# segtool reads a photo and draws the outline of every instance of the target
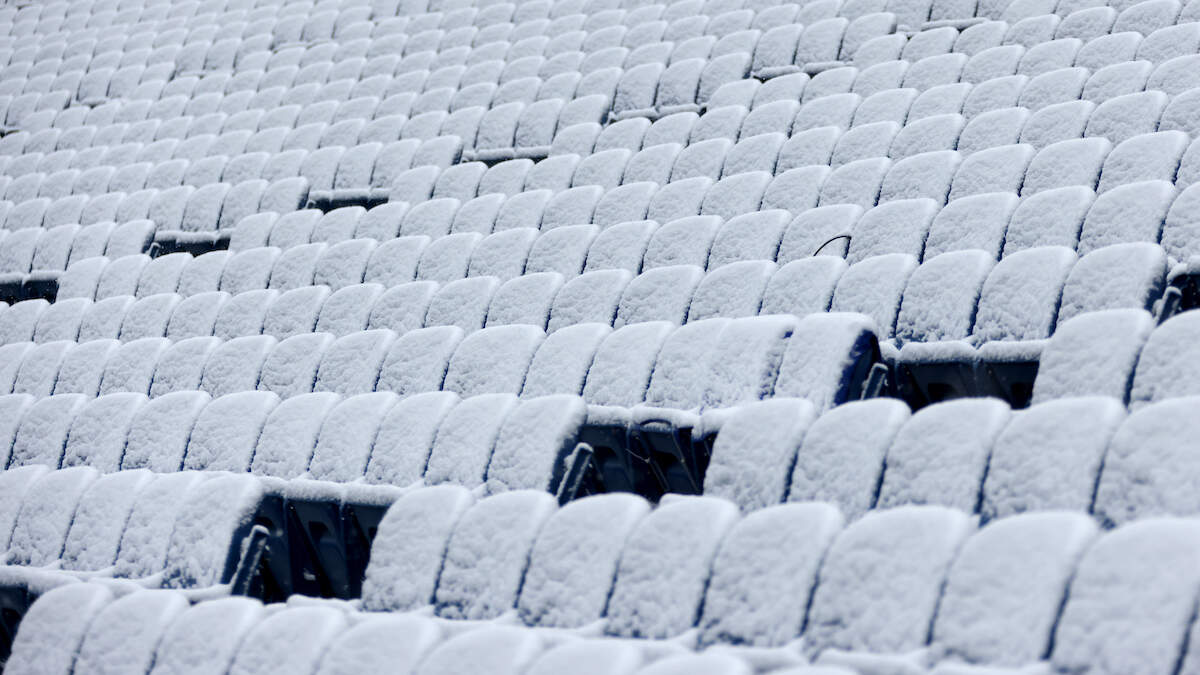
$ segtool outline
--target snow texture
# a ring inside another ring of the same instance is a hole
[[[638,675],[749,675],[754,671],[747,663],[729,654],[715,653],[692,654],[667,657],[637,671]]]
[[[249,527],[263,495],[263,487],[257,479],[247,475],[219,474],[193,486],[182,497],[177,519],[167,547],[163,586],[169,588],[203,587],[226,581],[241,550],[231,546]]]
[[[704,275],[701,269],[687,264],[653,269],[640,274],[632,279],[622,295],[614,324],[617,328],[630,324],[649,321],[669,321],[676,324],[682,324],[686,317],[694,291]]]
[[[392,669],[405,672],[412,670],[440,640],[439,626],[427,619],[400,615],[380,615],[367,618],[355,624],[333,639],[320,662],[317,675],[354,675],[365,672],[385,672]]]
[[[258,389],[273,392],[284,398],[310,393],[316,380],[318,368],[326,351],[334,341],[334,337],[326,333],[300,333],[282,340],[274,346],[263,362],[258,383]]]
[[[766,261],[740,261],[727,264],[708,273],[696,287],[688,313],[688,320],[692,321],[720,316],[730,318],[755,315],[758,311],[764,290],[776,268],[774,263]]]
[[[937,617],[932,628],[932,645],[944,657],[999,666],[1022,666],[1040,660],[1048,651],[1061,604],[1079,558],[1098,535],[1097,525],[1083,513],[1050,511],[1010,517],[993,522],[968,538],[949,571]]]
[[[528,367],[537,349],[545,338],[545,334],[539,327],[524,325],[491,327],[468,335],[458,346],[450,360],[442,388],[465,397],[491,393],[520,393]]]
[[[938,205],[930,199],[895,200],[867,210],[848,233],[852,235],[846,257],[849,264],[855,264],[873,256],[901,253],[919,257],[924,249],[931,225],[938,214]],[[841,217],[850,216],[848,212],[830,214],[839,226]],[[814,252],[823,242],[811,241]],[[829,230],[830,237],[843,233]]]
[[[152,475],[147,471],[139,470],[106,474],[97,479],[80,498],[64,546],[62,557],[62,568],[72,570],[101,570],[109,568],[115,563],[124,527],[139,493],[150,482]]]
[[[113,599],[112,593],[100,584],[68,584],[44,594],[30,609],[21,622],[22,629],[13,643],[11,655],[6,663],[6,668],[18,672],[54,674],[70,672],[76,660],[78,650],[90,625],[97,616]]]
[[[662,505],[640,521],[627,539],[607,611],[606,633],[613,636],[661,639],[677,635],[691,628],[696,620],[709,579],[710,565],[725,534],[739,518],[736,506],[725,500],[709,497],[686,497]]]
[[[154,661],[155,650],[164,628],[188,608],[189,602],[180,592],[151,590],[131,593],[107,605],[95,617],[80,648],[73,672],[92,674],[146,672]]]
[[[1165,217],[1176,194],[1175,186],[1164,180],[1133,182],[1114,187],[1098,196],[1089,210],[1083,224],[1077,249],[1082,256],[1101,247],[1119,243],[1140,241],[1157,242]]]
[[[609,640],[580,640],[569,642],[548,650],[530,666],[527,675],[551,675],[568,671],[580,675],[631,675],[642,662],[643,657],[637,645],[626,642]]]
[[[1146,519],[1105,534],[1085,553],[1077,569],[1054,636],[1054,649],[1050,656],[1053,667],[1064,670],[1085,669],[1094,673],[1166,673],[1175,668],[1193,610],[1193,600],[1200,582],[1194,570],[1200,550],[1197,546],[1197,523],[1188,519]]]
[[[459,486],[444,485],[419,489],[406,494],[391,506],[381,523],[372,546],[373,553],[363,584],[363,607],[372,611],[400,611],[417,609],[431,603],[443,562],[450,534],[463,514],[472,505],[473,499],[467,490]]]
[[[190,489],[204,480],[205,474],[198,472],[182,472],[155,475],[152,480],[144,484],[138,493],[124,526],[114,568],[114,576],[129,578],[145,577],[161,571],[164,567],[169,540],[182,504],[182,497]]]
[[[271,392],[243,391],[213,399],[198,416],[189,439],[184,464],[186,470],[220,470],[238,472],[249,471],[252,457],[263,426],[269,414],[279,403],[279,398]]]
[[[6,550],[23,500],[37,480],[50,469],[40,465],[32,466],[11,468],[0,474],[0,505],[0,541],[3,541]]]
[[[373,391],[380,376],[380,369],[388,350],[396,340],[396,334],[388,329],[356,332],[339,338],[327,348],[321,360],[313,391],[330,391],[345,396]]]
[[[397,395],[389,392],[376,392],[356,395],[346,399],[331,410],[322,425],[309,468],[309,472],[314,479],[345,482],[361,479],[365,472],[380,424],[387,413],[398,400]]]
[[[454,326],[438,326],[410,331],[397,339],[382,363],[376,389],[382,391],[392,391],[403,397],[421,393],[441,390],[451,357],[464,338],[464,330]]]
[[[1091,395],[1111,396],[1123,401],[1127,400],[1134,367],[1142,347],[1153,328],[1153,320],[1145,310],[1117,309],[1081,315],[1059,326],[1043,352],[1033,394],[1033,403],[1070,396]]]
[[[9,546],[6,560],[9,565],[46,566],[59,560],[80,498],[95,482],[100,475],[91,467],[75,467],[44,474],[32,485],[19,511]]]
[[[449,482],[473,487],[482,484],[499,434],[505,420],[518,404],[514,394],[494,393],[480,395],[465,399],[447,413],[438,429],[437,435],[431,450],[425,473],[426,482],[432,484]]]
[[[373,306],[377,298],[383,293],[384,289],[381,285],[373,283],[349,285],[332,293],[322,305],[316,325],[315,331],[329,333],[339,338],[365,329]]]
[[[731,319],[715,318],[688,324],[673,330],[663,343],[654,364],[653,371],[645,397],[646,403],[651,406],[684,410],[698,410],[703,406],[705,386],[712,380],[712,359],[714,350],[723,330],[730,323]]]
[[[522,397],[534,397],[555,394],[565,394],[578,395],[582,390],[590,367],[600,344],[612,331],[607,325],[588,323],[563,328],[548,335],[533,356],[522,390]]]
[[[413,396],[398,402],[390,409],[380,424],[366,472],[367,482],[405,486],[419,482],[425,470],[438,428],[447,414],[460,400],[457,396],[448,392],[431,392]]]
[[[447,547],[444,567],[438,582],[435,598],[438,615],[451,619],[480,619],[493,618],[513,608],[526,569],[532,544],[543,524],[557,510],[553,495],[539,491],[514,491],[483,499],[467,511],[454,529]]]
[[[624,494],[597,495],[573,502],[558,511],[545,523],[534,544],[518,603],[520,617],[526,625],[565,628],[580,627],[600,619],[605,608],[624,544],[631,531],[650,510],[650,505],[638,496]]]
[[[806,398],[822,411],[856,397],[860,392],[851,392],[851,375],[857,363],[876,348],[875,326],[869,317],[860,314],[832,312],[827,314],[812,314],[799,322],[789,341],[775,386],[774,396]]]
[[[896,253],[871,257],[850,266],[838,281],[831,309],[835,312],[855,312],[870,316],[886,337],[892,335],[905,285],[918,266],[917,260],[910,254]]]
[[[89,399],[81,394],[67,394],[40,399],[27,409],[19,425],[13,444],[9,467],[41,464],[54,468],[58,467],[65,448],[70,424]]]
[[[731,528],[716,555],[700,621],[700,644],[705,646],[718,643],[764,647],[782,646],[800,634],[809,601],[817,583],[818,570],[828,548],[844,524],[842,516],[834,506],[817,503],[777,505],[748,515]]]
[[[252,391],[257,387],[263,362],[274,348],[276,341],[272,336],[252,335],[232,339],[216,347],[209,355],[205,362],[201,384],[201,388],[216,397],[239,392]]]
[[[1101,467],[1113,435],[1125,420],[1125,411],[1119,400],[1101,397],[1082,397],[1049,401],[1013,414],[1010,422],[994,443],[980,509],[985,518],[999,518],[1023,512],[1058,509],[1085,512],[1090,510]]]
[[[451,638],[431,650],[429,654],[413,672],[417,675],[448,675],[471,672],[491,672],[497,675],[516,675],[525,672],[525,668],[542,650],[541,638],[535,633],[511,626],[495,625],[483,627]]]
[[[1005,234],[1012,215],[1019,203],[1018,197],[1011,193],[971,195],[950,203],[938,213],[929,230],[929,236],[925,246],[923,259],[927,261],[944,252],[971,249],[982,250],[994,259],[999,257],[1005,241]]]
[[[93,399],[80,409],[72,422],[62,462],[63,467],[81,465],[91,466],[105,473],[115,472],[120,468],[132,420],[148,399],[143,393],[115,393]]]
[[[250,470],[257,475],[285,478],[296,478],[307,471],[323,422],[341,399],[338,395],[328,392],[303,394],[284,400],[271,411],[265,422],[257,441]]]
[[[939,504],[972,513],[976,508],[993,443],[1008,421],[1011,411],[1006,403],[996,400],[965,399],[934,404],[919,411],[901,428],[886,456],[886,466],[877,507],[888,508],[906,504]]]
[[[222,675],[228,671],[236,652],[246,635],[263,617],[263,607],[257,600],[241,597],[225,597],[198,603],[185,610],[164,630],[155,655],[153,673],[165,675],[181,675],[191,673],[198,675]]]
[[[551,311],[548,330],[552,332],[563,327],[583,323],[600,323],[612,325],[616,317],[619,305],[626,289],[633,277],[628,270],[610,269],[587,272],[568,281],[561,288],[555,298]]]
[[[972,334],[978,342],[997,340],[1030,340],[1048,337],[1054,328],[1063,286],[1077,259],[1073,250],[1062,246],[1044,246],[1019,251],[1007,256],[992,269],[982,287]]]
[[[941,254],[920,265],[910,277],[906,286],[897,322],[896,336],[897,342],[928,342],[965,339],[970,333],[975,316],[976,307],[982,288],[995,263],[995,254],[977,250],[961,250]]]
[[[822,566],[820,580],[812,600],[805,636],[805,650],[812,655],[830,648],[845,650],[895,653],[912,650],[923,645],[940,595],[945,574],[962,542],[974,527],[970,519],[962,512],[935,506],[907,506],[894,509],[872,511],[849,526],[836,538]]]
[[[334,607],[293,607],[269,615],[253,627],[245,637],[230,669],[230,673],[240,675],[251,674],[312,672],[329,643],[348,626],[345,614]]]
[[[194,337],[205,337],[212,336],[220,310],[230,297],[228,293],[217,291],[207,291],[184,298],[177,306],[168,323],[165,335],[174,341]]]

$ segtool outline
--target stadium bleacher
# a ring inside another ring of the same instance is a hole
[[[4,0],[0,5],[0,667],[8,674],[418,675],[1188,675],[1200,666],[1200,0]]]

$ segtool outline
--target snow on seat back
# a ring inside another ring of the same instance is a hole
[[[0,495],[0,539],[6,551],[14,528],[23,500],[37,480],[50,469],[40,465],[12,468],[0,473],[0,486],[3,490]]]
[[[888,171],[881,185],[878,201],[881,203],[898,199],[930,198],[940,205],[946,202],[950,193],[951,183],[961,162],[960,154],[949,149],[918,154],[897,161]]]
[[[484,326],[489,306],[500,284],[500,280],[489,276],[459,279],[442,284],[432,296],[424,318],[425,326],[455,326],[467,332],[475,331]]]
[[[544,522],[556,511],[556,501],[551,494],[540,491],[514,491],[493,496],[480,501],[465,512],[454,528],[446,549],[445,561],[435,594],[436,614],[447,619],[493,619],[514,607],[533,543]]]
[[[48,673],[70,673],[77,659],[79,648],[90,626],[100,611],[114,600],[112,592],[102,585],[80,583],[61,586],[42,595],[30,608],[21,622],[22,627],[12,644],[12,650],[5,667],[15,672]]]
[[[837,282],[848,266],[841,258],[830,256],[814,256],[810,258],[793,260],[778,268],[771,277],[763,293],[759,314],[789,314],[801,316],[816,312],[823,312],[829,309]]]
[[[1050,662],[1057,670],[1104,674],[1129,673],[1172,673],[1179,667],[1181,650],[1187,642],[1188,628],[1200,582],[1196,571],[1200,553],[1200,524],[1191,519],[1150,519],[1124,526],[1100,537],[1083,556],[1076,570],[1056,628]]]
[[[796,451],[815,417],[812,405],[804,400],[778,398],[746,403],[732,410],[728,418],[721,426],[704,479],[704,495],[727,498],[746,512],[783,502],[787,491],[788,473],[795,460]]]
[[[916,258],[910,254],[895,253],[870,257],[851,265],[840,278],[834,293],[831,312],[857,312],[870,317],[879,328],[882,337],[887,338],[893,335],[904,289],[909,279],[918,266]]]
[[[1145,242],[1156,243],[1159,239],[1166,216],[1177,193],[1175,187],[1169,182],[1162,180],[1154,180],[1123,184],[1100,194],[1091,206],[1083,223],[1077,248],[1080,254],[1084,255],[1099,248],[1113,244],[1131,242]]]
[[[370,611],[403,611],[423,608],[431,603],[442,566],[449,538],[454,527],[474,501],[469,491],[459,486],[444,485],[418,489],[405,494],[390,507],[381,522],[372,545],[372,556],[363,581],[363,608]]]
[[[453,637],[430,650],[429,655],[414,669],[414,675],[453,675],[457,673],[488,672],[498,675],[517,675],[523,672],[542,650],[542,639],[537,633],[512,626],[489,625]]]
[[[634,277],[624,289],[613,325],[618,328],[628,324],[650,321],[669,321],[680,325],[685,320],[694,290],[703,277],[703,270],[690,265],[676,265],[652,269]]]
[[[44,566],[59,560],[80,499],[99,477],[99,473],[90,467],[75,467],[68,469],[48,472],[37,479],[30,489],[18,513],[7,553],[6,562],[11,565]]]
[[[1190,357],[1193,351],[1194,337],[1198,329],[1197,316],[1186,312],[1170,319],[1154,330],[1147,341],[1134,376],[1132,392],[1130,396],[1130,408],[1136,409],[1149,404],[1173,398],[1200,393],[1196,388],[1193,362]]]
[[[736,506],[722,499],[707,497],[683,497],[661,505],[638,523],[626,541],[607,610],[606,633],[613,636],[660,639],[678,635],[693,627],[709,577],[711,562],[726,532],[739,519]]]
[[[433,391],[412,396],[396,403],[387,413],[380,424],[367,466],[366,479],[368,483],[403,486],[419,482],[424,473],[438,428],[447,414],[459,401],[458,395],[447,392]]]
[[[557,273],[531,273],[515,277],[506,282],[497,289],[488,307],[485,327],[491,327],[500,325],[525,324],[541,328],[546,326],[553,303],[558,291],[563,284],[563,276]]]
[[[451,358],[464,337],[463,329],[453,326],[436,326],[408,331],[393,343],[383,360],[375,388],[380,391],[392,391],[404,397],[420,393],[441,390]]]
[[[333,292],[322,305],[315,328],[317,332],[326,332],[338,338],[366,329],[371,310],[376,300],[385,290],[382,285],[374,283],[356,283]]]
[[[232,474],[219,474],[191,486],[183,495],[177,497],[181,502],[175,524],[167,546],[163,584],[166,588],[194,588],[211,586],[228,581],[241,554],[240,543],[250,529],[254,517],[264,493],[263,486],[255,476]]]
[[[900,429],[885,458],[886,465],[877,506],[886,508],[909,504],[934,504],[955,508],[970,514],[977,508],[992,446],[1011,416],[1010,409],[1004,402],[993,399],[965,399],[934,404],[919,411]]]
[[[995,264],[994,254],[976,250],[963,250],[945,253],[929,259],[913,273],[906,284],[897,323],[896,338],[898,342],[933,342],[941,340],[961,340],[968,336],[975,320],[977,304],[984,282]]]
[[[581,628],[602,618],[625,543],[631,532],[652,509],[646,501],[636,495],[610,494],[594,496],[572,502],[557,511],[548,519],[535,540],[517,606],[520,618],[526,625],[562,628]]]
[[[527,671],[527,675],[553,675],[557,673],[570,672],[580,675],[632,675],[644,659],[638,646],[626,642],[606,640],[581,640],[568,642],[548,650],[533,663]]]
[[[335,340],[334,336],[324,333],[300,333],[283,339],[274,346],[263,362],[258,385],[258,390],[274,392],[282,398],[310,393],[316,380],[317,372],[322,358],[329,347]]]
[[[487,328],[468,335],[458,346],[450,360],[442,388],[465,397],[488,393],[519,393],[524,382],[527,370],[535,352],[545,338],[545,333],[539,327],[524,325],[509,325]]]
[[[866,370],[878,354],[878,339],[874,323],[868,316],[852,313],[833,312],[825,314],[815,314],[805,317],[797,324],[788,344],[775,385],[774,396],[807,398],[821,411],[858,397]]]
[[[1132,308],[1152,310],[1155,301],[1161,297],[1168,269],[1168,258],[1159,245],[1145,242],[1110,245],[1096,249],[1081,258],[1072,270],[1065,283],[1058,316],[1059,324],[1085,312],[1119,308]]]
[[[910,418],[909,408],[902,402],[885,398],[844,404],[818,417],[807,429],[794,454],[795,459],[787,489],[787,502],[824,501],[839,507],[849,520],[854,520],[875,506],[884,468],[884,459],[898,432]]]
[[[333,638],[320,662],[316,675],[354,675],[366,669],[383,672],[392,669],[402,672],[410,672],[441,640],[441,630],[435,622],[425,618],[400,615],[379,615],[365,618]]]
[[[587,417],[586,405],[579,396],[556,395],[522,400],[506,417],[497,437],[494,450],[487,470],[487,491],[492,494],[515,489],[543,489],[554,492],[563,478],[565,460],[574,448],[579,431]]]
[[[350,482],[363,477],[383,418],[399,399],[396,394],[389,392],[370,392],[349,397],[337,404],[329,413],[321,427],[308,469],[312,478],[324,481]]]
[[[1184,132],[1176,130],[1141,134],[1123,141],[1112,150],[1104,161],[1103,168],[1096,191],[1102,193],[1124,184],[1152,180],[1174,181],[1182,158],[1191,141],[1190,137]]]
[[[940,596],[947,570],[963,541],[975,527],[970,518],[962,512],[937,506],[906,506],[894,509],[872,511],[847,527],[834,541],[823,563],[808,615],[804,648],[812,656],[828,650],[895,653],[913,650],[923,646]]]
[[[157,362],[171,345],[170,340],[162,337],[148,337],[126,342],[112,354],[106,363],[99,392],[101,395],[117,392],[136,392],[145,394],[149,392]]]
[[[63,340],[34,346],[22,358],[13,383],[13,393],[30,394],[39,397],[49,396],[53,391],[62,362],[69,351],[74,348],[75,343]]]
[[[842,514],[829,504],[806,503],[775,506],[751,513],[734,525],[725,537],[715,557],[699,623],[699,645],[729,644],[759,647],[781,647],[801,633],[806,612],[817,582],[818,569],[830,545],[843,526]]]
[[[240,675],[252,673],[312,673],[329,645],[336,636],[345,630],[348,624],[346,615],[333,607],[289,607],[269,615],[249,630],[235,656],[229,673]]]
[[[1072,249],[1061,246],[1044,246],[1019,251],[1007,256],[994,266],[984,282],[979,298],[972,334],[980,342],[995,340],[1030,340],[1048,337],[1054,328],[1059,309],[1063,286],[1078,257]]]
[[[331,391],[345,396],[373,391],[379,378],[381,367],[388,350],[396,340],[396,334],[387,328],[356,332],[339,338],[328,347],[320,362],[313,391]]]
[[[1103,138],[1086,138],[1059,141],[1040,150],[1030,163],[1021,190],[1022,196],[1032,195],[1047,190],[1076,185],[1094,189],[1099,181],[1101,169],[1112,148],[1112,143]]]
[[[1169,515],[1190,516],[1200,512],[1192,480],[1194,459],[1184,439],[1191,438],[1197,425],[1189,412],[1197,402],[1197,397],[1181,397],[1155,403],[1141,408],[1130,414],[1111,439],[1098,482],[1093,511],[1104,524],[1117,526],[1139,519]]]
[[[746,317],[730,321],[721,332],[712,349],[709,366],[712,375],[703,392],[703,407],[708,408],[723,408],[770,397],[774,391],[789,338],[796,331],[798,320],[790,315]]]
[[[1097,537],[1098,527],[1085,513],[1051,512],[1019,515],[992,522],[966,539],[948,574],[937,616],[931,627],[931,644],[937,657],[1000,666],[1019,667],[1041,660],[1050,649],[1056,620],[1079,558]]]
[[[1028,511],[1051,510],[1090,511],[1104,458],[1114,434],[1125,420],[1126,412],[1120,400],[1104,397],[1080,397],[1048,401],[1016,413],[994,443],[985,482],[980,510],[985,519],[999,518]]]
[[[1039,369],[1034,384],[1032,403],[1037,404],[1051,399],[1084,395],[1107,395],[1123,401],[1128,400],[1135,365],[1144,344],[1154,327],[1153,318],[1145,310],[1125,309],[1112,309],[1080,315],[1060,325],[1042,352]]]
[[[56,469],[60,464],[68,437],[69,427],[75,416],[91,398],[81,394],[65,394],[39,399],[27,409],[21,419],[14,438],[9,466],[13,467],[40,464]]]
[[[523,398],[560,394],[578,395],[582,392],[588,372],[600,344],[612,331],[607,324],[586,323],[562,328],[549,334],[538,348],[531,361],[521,393]]]
[[[937,204],[930,199],[894,200],[867,210],[846,233],[849,243],[846,255],[847,262],[852,265],[874,256],[901,253],[919,258],[924,250],[927,236],[938,210]],[[812,251],[804,251],[804,255],[813,255],[818,247],[825,242],[811,241]],[[831,231],[831,235],[840,234]]]
[[[658,408],[699,411],[703,404],[704,389],[713,377],[711,358],[721,332],[729,323],[730,319],[716,318],[691,323],[675,329],[664,341],[655,361],[649,384],[645,396],[645,404]]]
[[[271,392],[247,391],[227,395],[213,399],[198,416],[188,441],[183,467],[190,470],[219,470],[237,472],[248,471],[263,426],[269,414],[279,404],[280,398]]]
[[[213,599],[195,604],[181,612],[164,630],[155,652],[153,672],[158,675],[181,675],[188,673],[199,675],[222,675],[227,672],[240,645],[249,631],[263,619],[264,608],[258,600],[237,596]]]
[[[63,457],[63,466],[87,465],[105,472],[116,472],[120,467],[132,419],[148,399],[142,393],[114,393],[91,400],[79,410],[72,422]]]
[[[732,216],[718,229],[710,250],[707,263],[708,269],[713,270],[730,263],[741,261],[767,261],[774,260],[785,230],[792,218],[790,213],[781,209],[773,209]]]
[[[128,594],[107,605],[96,616],[83,639],[73,672],[81,673],[147,672],[154,660],[155,649],[166,627],[190,606],[186,597],[178,591],[146,590]]]
[[[482,484],[498,437],[505,420],[519,402],[514,394],[494,393],[476,396],[462,400],[446,414],[438,428],[437,434],[429,454],[429,460],[425,469],[425,480],[427,484],[452,483],[474,487]]]
[[[221,344],[213,350],[205,361],[202,379],[200,384],[202,389],[215,397],[236,392],[252,391],[258,387],[262,365],[276,344],[276,339],[270,336],[254,335],[235,338]]]
[[[266,419],[256,445],[250,469],[253,474],[285,478],[295,478],[307,471],[323,423],[333,408],[341,399],[338,395],[327,392],[303,394],[284,400],[272,410]]]
[[[950,203],[938,213],[929,229],[929,235],[924,248],[924,260],[928,260],[944,252],[972,249],[982,250],[995,259],[1000,257],[1010,219],[1019,201],[1014,193],[991,193],[965,197]]]
[[[637,675],[750,675],[754,670],[747,662],[730,654],[715,652],[713,653],[678,655],[666,657],[636,671]]]
[[[61,558],[63,569],[92,571],[109,569],[115,564],[125,526],[139,493],[151,482],[153,475],[144,470],[114,472],[101,476],[81,496],[65,541]]]
[[[204,391],[178,391],[160,396],[142,405],[130,420],[120,465],[121,469],[147,468],[160,473],[178,471],[182,466],[185,452],[197,418],[212,398]]]
[[[566,326],[582,323],[598,322],[610,325],[614,322],[623,294],[634,275],[623,269],[607,269],[587,272],[569,280],[559,290],[552,305],[547,329],[552,332]]]
[[[163,571],[169,539],[181,506],[181,495],[204,478],[204,474],[197,472],[180,472],[182,473],[157,474],[139,490],[127,518],[124,522],[113,570],[114,576],[125,578],[142,578]]]

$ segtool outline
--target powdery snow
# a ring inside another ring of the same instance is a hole
[[[155,660],[155,649],[166,626],[189,607],[186,597],[179,592],[150,590],[131,593],[116,600],[104,607],[95,617],[80,648],[73,672],[98,674],[113,673],[146,672]]]
[[[187,609],[165,628],[155,654],[153,673],[164,675],[224,675],[233,661],[234,655],[245,636],[263,618],[263,606],[257,600],[241,597],[224,597],[198,603]]]
[[[230,669],[230,673],[240,675],[271,673],[282,674],[313,671],[327,646],[348,625],[344,612],[332,607],[292,607],[269,615],[253,627],[245,637]]]
[[[465,399],[447,413],[439,427],[429,458],[425,473],[426,482],[433,484],[447,482],[469,486],[475,486],[483,483],[496,441],[504,421],[519,402],[514,394],[485,394]]]
[[[565,471],[564,460],[574,448],[579,431],[587,416],[586,404],[579,396],[559,395],[522,400],[505,419],[499,433],[487,472],[487,489],[490,494],[516,489],[543,489],[555,491]]]
[[[828,548],[844,524],[840,512],[829,504],[807,503],[776,506],[747,515],[730,530],[713,561],[713,572],[705,598],[703,614],[700,620],[700,644],[704,646],[718,643],[773,647],[785,644],[800,634],[810,598],[817,582],[817,572]]]
[[[746,512],[782,502],[787,489],[788,473],[803,438],[815,416],[809,401],[779,398],[746,404],[735,409],[721,426],[704,479],[704,494],[729,499]]]
[[[394,404],[380,423],[366,471],[367,482],[405,486],[412,484],[420,480],[425,470],[438,428],[447,414],[460,400],[458,396],[449,392],[429,392],[407,398]]]
[[[442,566],[448,540],[455,525],[474,500],[466,489],[450,484],[419,489],[404,495],[391,506],[381,523],[372,546],[373,555],[365,575],[362,597],[364,609],[372,611],[401,611],[417,609],[431,603]]]
[[[546,522],[534,543],[518,603],[519,615],[526,625],[568,628],[580,627],[600,619],[606,606],[624,544],[632,529],[650,510],[650,505],[638,496],[617,493],[590,497],[572,502],[558,511]]]
[[[70,672],[88,627],[103,608],[113,601],[113,594],[101,584],[68,584],[44,594],[21,621],[22,630],[14,641],[11,655],[6,663],[6,668],[16,671],[49,675]]]
[[[487,498],[479,502],[464,514],[455,528],[446,550],[445,564],[438,582],[435,598],[438,615],[451,619],[480,619],[493,618],[511,609],[514,605],[527,564],[532,543],[546,520],[556,509],[555,498],[548,493],[539,491],[514,491]]]
[[[257,475],[290,478],[298,477],[307,470],[324,421],[341,399],[338,395],[328,392],[303,394],[283,401],[272,410],[267,418],[257,441],[250,470]]]

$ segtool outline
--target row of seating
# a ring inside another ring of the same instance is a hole
[[[266,610],[253,601],[226,599],[189,605],[184,594],[141,590],[118,598],[101,584],[72,584],[47,594],[33,606],[16,640],[11,664],[37,663],[89,672],[118,652],[133,671],[184,672],[201,652],[220,670],[260,672],[267,663],[291,672],[339,673],[372,662],[433,675],[484,666],[493,672],[558,672],[554,666],[590,659],[597,672],[630,673],[644,660],[662,660],[640,673],[750,673],[738,657],[764,652],[779,666],[800,666],[815,657],[820,665],[885,665],[915,673],[941,661],[947,674],[964,662],[1013,667],[1037,665],[1115,673],[1131,663],[1157,674],[1192,658],[1187,647],[1196,592],[1196,523],[1187,519],[1143,520],[1102,535],[1086,516],[1061,512],[1033,513],[999,520],[978,530],[963,513],[933,506],[881,510],[844,526],[836,509],[820,503],[783,505],[740,518],[732,504],[713,498],[681,498],[650,511],[635,497],[613,495],[586,499],[556,510],[550,496],[519,491],[474,502],[463,489],[444,487],[409,492],[395,504],[381,523],[363,591],[364,608],[398,611],[432,607],[441,620],[410,614],[348,614],[334,607],[295,604]],[[584,637],[563,628],[598,622],[609,637]],[[513,620],[456,630],[454,620],[503,617]],[[698,656],[689,655],[689,647],[723,646]],[[762,561],[763,547],[780,553]],[[1148,598],[1146,587],[1163,591]]]
[[[315,390],[349,394],[388,390],[406,396],[427,391],[451,391],[466,396],[485,393],[580,394],[597,404],[631,406],[642,403],[671,408],[725,407],[769,393],[807,397],[823,407],[858,398],[872,363],[878,358],[875,334],[867,317],[851,314],[815,314],[799,319],[787,316],[710,319],[678,327],[665,322],[637,323],[612,331],[607,326],[584,324],[546,336],[542,330],[528,325],[494,326],[467,335],[452,325],[414,330],[399,336],[387,329],[363,331],[335,339],[327,333],[303,333],[281,341],[262,335],[231,339],[195,338],[174,343],[165,338],[145,338],[121,344],[114,340],[7,345],[3,349],[7,391],[45,396],[55,393],[101,394],[130,391],[157,396],[174,391],[204,390],[213,395],[260,389],[287,397]],[[723,380],[701,380],[715,371],[721,371]]]
[[[899,344],[968,339],[976,345],[999,340],[1036,340],[1052,336],[1055,327],[1082,313],[1122,307],[1155,310],[1166,285],[1167,259],[1158,245],[1131,243],[1106,246],[1080,258],[1064,247],[1036,247],[1009,256],[996,265],[990,253],[969,249],[946,252],[919,265],[912,255],[889,254],[867,258],[849,266],[835,257],[800,258],[781,266],[762,260],[731,261],[704,273],[698,265],[646,265],[638,276],[618,267],[555,272],[530,270],[522,248],[514,266],[502,258],[475,256],[468,277],[451,281],[358,282],[369,250],[356,256],[338,255],[340,246],[324,249],[332,254],[316,258],[315,285],[283,284],[284,278],[297,280],[272,249],[250,249],[234,255],[220,276],[220,290],[195,288],[198,258],[176,253],[135,269],[137,293],[118,293],[118,277],[101,274],[96,301],[77,294],[76,278],[60,280],[57,302],[25,301],[7,309],[0,344],[115,338],[124,342],[153,336],[176,340],[212,335],[223,339],[262,334],[281,339],[315,330],[339,337],[359,330],[388,328],[400,334],[423,327],[455,326],[467,332],[500,325],[527,324],[552,332],[584,322],[620,326],[647,321],[691,322],[708,318],[851,311],[872,316],[883,340],[894,337]],[[123,261],[103,268],[116,273]]]

